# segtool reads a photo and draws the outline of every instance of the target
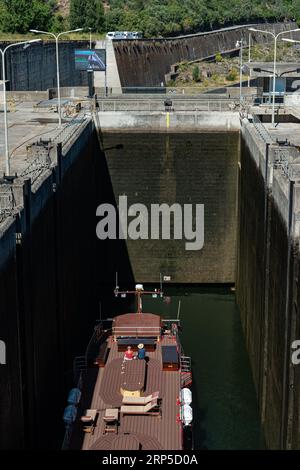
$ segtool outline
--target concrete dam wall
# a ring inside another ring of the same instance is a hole
[[[205,58],[220,52],[236,50],[236,42],[241,40],[242,36],[248,44],[248,25],[192,35],[173,38],[153,39],[133,41],[115,40],[113,43],[122,87],[129,87],[161,86],[161,82],[165,83],[165,75],[169,73],[172,65],[184,61],[193,61]],[[295,27],[295,23],[277,23],[275,24],[268,24],[250,25],[252,26],[277,32]],[[258,33],[252,33],[252,42],[269,42],[271,36]]]
[[[10,81],[9,90],[26,91],[37,91],[46,90],[57,86],[56,73],[56,55],[55,42],[51,41],[41,43],[33,44],[24,50],[22,46],[15,47],[7,51],[5,56],[6,64],[6,78]],[[74,49],[85,49],[89,47],[88,41],[59,41],[60,79],[60,84],[62,87],[69,86],[82,86],[87,85],[87,72],[75,70]],[[4,48],[10,43],[0,43],[0,48]],[[0,74],[2,80],[2,68]]]
[[[299,409],[300,397],[300,368],[291,363],[291,343],[299,337],[299,317],[298,313],[299,291],[298,283],[299,269],[299,235],[296,215],[291,226],[291,196],[294,201],[294,211],[299,212],[299,188],[288,181],[281,168],[273,168],[278,150],[275,145],[265,144],[252,127],[244,122],[242,128],[243,139],[240,180],[240,210],[238,251],[237,296],[258,398],[267,447],[271,449],[300,449]]]

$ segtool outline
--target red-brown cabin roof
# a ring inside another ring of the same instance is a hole
[[[128,313],[116,317],[113,321],[113,335],[117,336],[132,337],[153,337],[161,335],[161,319],[159,315],[155,315],[150,313],[144,313],[140,314],[134,313]]]

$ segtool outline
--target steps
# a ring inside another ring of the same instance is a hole
[[[191,358],[188,356],[183,356],[183,354],[180,358],[181,376],[181,388],[187,387],[187,386],[191,385],[192,381],[191,362]]]

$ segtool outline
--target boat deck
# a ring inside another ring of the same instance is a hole
[[[82,450],[132,450],[136,449],[149,450],[182,450],[182,430],[178,417],[180,408],[177,401],[180,388],[180,371],[162,371],[161,345],[176,345],[174,337],[163,336],[153,352],[146,352],[148,357],[145,389],[142,395],[146,396],[158,390],[161,401],[161,416],[143,415],[124,415],[119,412],[119,420],[118,433],[103,434],[105,425],[103,418],[106,409],[120,407],[122,403],[122,396],[120,390],[122,382],[122,365],[124,353],[118,352],[117,344],[112,337],[108,337],[110,352],[105,367],[99,369],[91,401],[88,408],[98,410],[96,426],[93,434],[81,431],[84,435]]]

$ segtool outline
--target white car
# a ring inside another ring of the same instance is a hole
[[[106,39],[112,40],[117,39],[126,39],[127,37],[126,33],[124,32],[120,32],[116,31],[114,32],[108,32],[106,36]]]
[[[112,31],[114,32],[108,32],[106,36],[106,39],[111,40],[133,39],[141,39],[143,36],[144,35],[140,32],[131,32],[125,31],[121,32],[117,31]]]

